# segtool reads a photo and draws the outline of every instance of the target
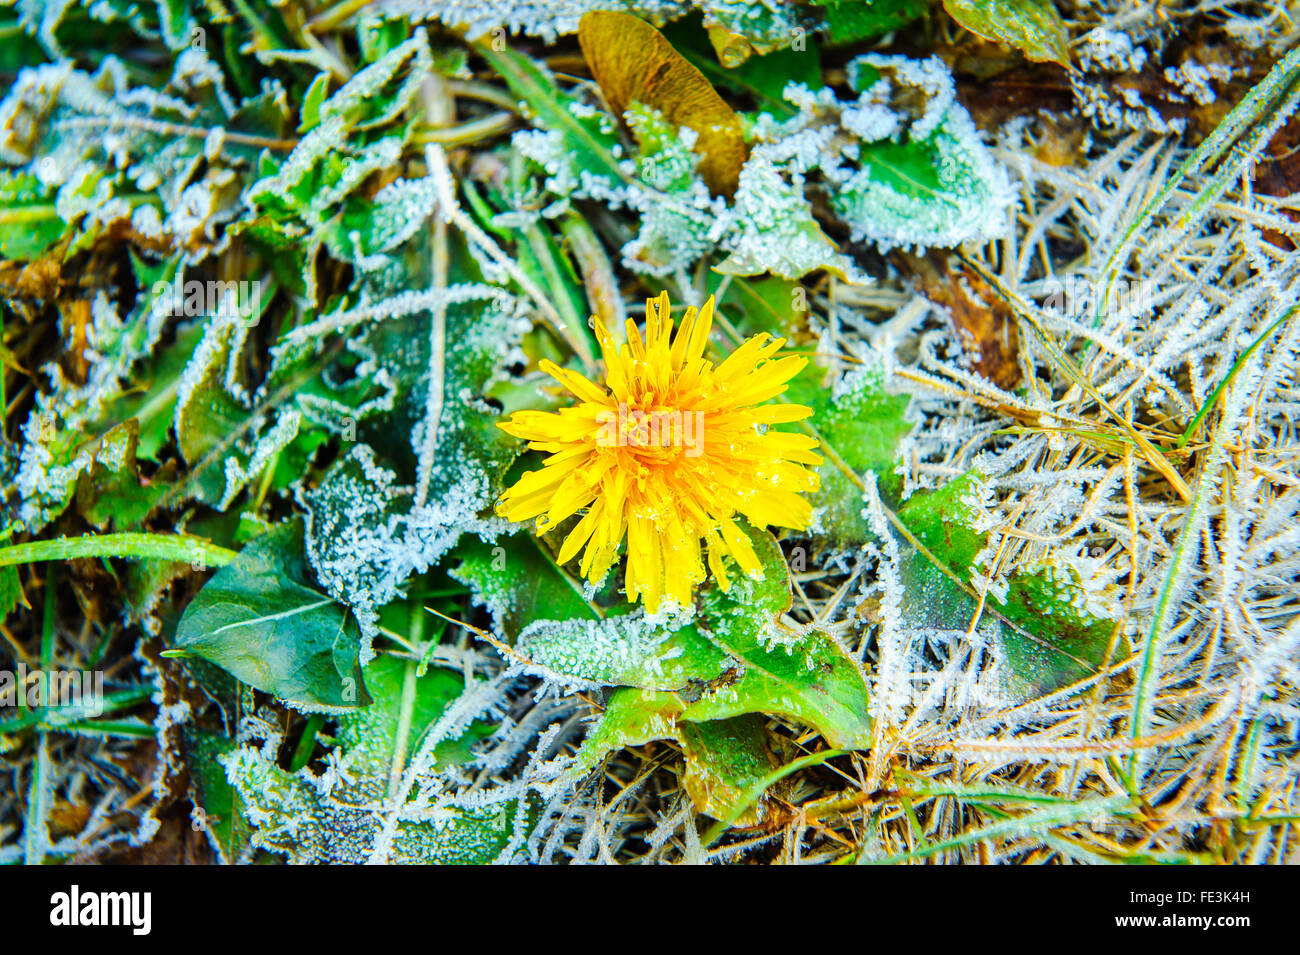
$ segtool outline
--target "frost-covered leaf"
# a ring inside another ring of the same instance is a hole
[[[236,742],[221,734],[186,725],[183,729],[186,764],[189,770],[191,798],[195,807],[192,813],[192,826],[204,832],[223,864],[234,864],[241,861],[250,844],[252,832],[243,800],[230,783],[220,759],[236,750]]]
[[[400,122],[433,62],[423,29],[412,38],[388,51],[378,61],[361,70],[330,97],[304,106],[312,115],[302,117],[307,131],[281,163],[264,155],[259,165],[259,178],[244,190],[244,200],[258,215],[240,222],[239,228],[269,253],[290,263],[284,277],[316,304],[316,251],[325,243],[339,257],[358,261],[362,268],[379,266],[375,258],[403,242],[426,217],[432,197],[426,182],[417,198],[404,183],[393,184],[373,200],[355,195],[370,176],[398,165],[411,131],[411,122]]]
[[[141,477],[137,460],[139,422],[132,418],[107,432],[98,440],[91,465],[79,476],[76,491],[77,511],[91,524],[101,529],[111,526],[118,530],[132,528],[140,524],[158,503],[169,487],[168,479],[174,476],[174,469],[164,469],[147,480]]]
[[[432,66],[432,59],[424,29],[417,29],[413,37],[383,54],[378,60],[359,72],[319,106],[318,118],[322,124],[338,117],[345,129],[368,130],[394,121],[409,104]]]
[[[177,628],[174,646],[217,664],[243,682],[302,708],[352,708],[370,703],[358,663],[359,631],[347,609],[313,587],[303,551],[301,523],[296,521],[276,527],[244,547],[234,561],[219,570],[190,603]]]
[[[222,74],[202,49],[187,48],[177,56],[170,80],[162,88],[132,87],[126,65],[115,57],[106,57],[94,75],[74,69],[68,61],[24,69],[0,109],[0,160],[27,168],[53,196],[54,213],[63,221],[77,224],[76,249],[112,225],[178,252],[196,253],[214,247],[217,227],[230,221],[239,211],[239,175],[256,154],[248,143],[277,135],[284,115],[273,110],[242,109],[229,97]],[[275,92],[266,91],[267,101],[276,102]]]
[[[550,72],[527,56],[510,50],[496,51],[481,46],[479,51],[528,109],[532,120],[541,129],[514,136],[514,146],[544,167],[550,177],[548,188],[557,195],[568,195],[576,189],[580,195],[603,198],[619,195],[630,177],[617,158],[622,149],[617,137],[615,122],[608,114],[583,103],[560,90]]]
[[[1091,592],[1077,567],[1068,563],[1016,569],[1001,586],[988,594],[986,601],[1025,633],[1000,624],[996,627],[1009,669],[1006,691],[1017,696],[1042,694],[1091,674],[1101,661],[1114,629],[1114,597]],[[918,539],[962,579],[974,584],[981,572],[979,561],[987,544],[987,533],[973,529],[968,497],[977,492],[977,478],[969,474],[937,490],[915,493],[898,511],[898,516]],[[967,629],[975,616],[976,604],[919,552],[901,545],[900,579],[904,587],[903,613],[912,628]]]
[[[834,377],[829,388],[821,382],[827,373],[813,363],[791,384],[786,396],[792,401],[814,408],[812,419],[819,437],[836,452],[818,469],[822,485],[811,495],[817,528],[839,547],[859,544],[869,536],[862,512],[861,488],[838,466],[841,460],[860,478],[865,471],[875,473],[878,484],[890,498],[902,483],[894,472],[900,443],[913,427],[906,415],[911,400],[907,395],[893,394],[886,387],[883,367],[868,361]]]
[[[869,240],[886,250],[899,246],[952,245],[1001,233],[1010,196],[1005,173],[995,162],[964,108],[956,101],[952,75],[938,58],[923,60],[871,54],[849,62],[849,82],[859,94],[856,100],[840,101],[830,88],[815,92],[794,83],[786,89],[786,98],[800,109],[797,117],[783,122],[761,116],[755,130],[770,158],[800,172],[818,168],[825,180],[830,208],[848,224],[854,241]]]
[[[769,53],[791,45],[804,24],[798,5],[775,0],[698,0],[697,5],[703,14],[703,26],[709,30],[719,54],[719,60],[728,66],[749,60],[749,52]]]
[[[501,295],[483,286],[463,286],[444,307],[445,350],[431,353],[432,315],[423,309],[375,324],[355,345],[372,367],[381,370],[395,392],[388,408],[358,422],[355,437],[362,442],[334,466],[319,487],[304,496],[308,511],[308,551],[325,589],[354,608],[367,634],[372,634],[375,609],[396,598],[405,579],[437,562],[465,532],[488,532],[503,524],[485,511],[498,497],[505,472],[518,450],[495,426],[496,410],[482,397],[524,331]]]
[[[474,584],[477,599],[486,603],[497,621],[509,622],[512,609],[520,604],[535,611],[570,609],[568,618],[533,618],[520,632],[512,658],[548,678],[568,685],[609,685],[681,692],[684,718],[706,720],[724,719],[749,713],[776,713],[815,727],[836,746],[867,746],[870,736],[866,686],[860,669],[828,634],[815,628],[792,630],[777,620],[793,602],[789,572],[778,545],[770,534],[754,531],[750,535],[765,570],[761,579],[740,578],[727,593],[714,586],[701,593],[695,619],[652,620],[625,604],[600,613],[564,594],[567,586],[559,570],[504,557],[493,579],[486,576],[487,561],[472,550],[456,576]],[[536,600],[539,592],[559,596],[543,605]],[[536,581],[544,573],[551,584],[544,588]]]
[[[370,858],[390,804],[392,780],[399,778],[421,740],[430,733],[460,698],[474,692],[461,673],[436,667],[409,681],[406,676],[415,663],[381,655],[366,666],[366,679],[375,691],[375,703],[363,710],[339,716],[336,742],[321,776],[307,768],[291,774],[278,766],[262,749],[246,745],[223,760],[230,781],[244,801],[254,845],[289,855],[294,862],[358,863]],[[518,799],[488,789],[476,799],[429,804],[429,795],[412,799],[401,807],[388,858],[392,863],[459,864],[492,862],[509,847],[519,825],[528,825],[528,812],[519,813]],[[464,760],[465,739],[483,735],[474,724],[446,733],[430,773]]]
[[[865,56],[851,63],[851,77],[863,96],[845,115],[846,125],[860,140],[856,170],[839,182],[831,198],[832,207],[845,219],[856,239],[869,239],[884,248],[903,245],[949,246],[999,233],[1009,196],[1005,175],[989,153],[965,109],[955,99],[951,75],[939,60],[914,61],[899,57]],[[880,121],[877,110],[896,96],[921,95],[925,107],[902,126]]]
[[[569,683],[679,689],[692,682],[716,679],[728,666],[726,657],[691,628],[673,629],[648,621],[642,612],[619,602],[607,608],[585,598],[581,586],[558,567],[531,534],[520,534],[499,538],[493,545],[472,538],[462,543],[455,552],[462,562],[451,574],[472,587],[475,601],[489,609],[499,638],[515,643],[517,656],[539,672]]]
[[[266,301],[254,301],[249,308],[221,306],[208,320],[201,340],[175,387],[176,400],[173,422],[179,448],[190,468],[179,497],[193,497],[224,510],[247,485],[275,462],[303,465],[328,434],[344,434],[355,440],[357,426],[375,413],[392,407],[393,379],[368,356],[341,356],[338,349],[322,348],[319,341],[303,343],[288,338],[277,348],[269,374],[254,391],[247,387],[243,354],[248,335]],[[304,474],[276,467],[269,487],[282,488],[300,480]]]
[[[1030,60],[1055,62],[1068,68],[1070,61],[1068,33],[1053,0],[943,0],[944,9],[963,27],[988,39],[1007,43],[1021,50]]]
[[[434,180],[428,176],[413,180],[397,179],[385,186],[371,199],[353,195],[348,197],[340,214],[325,227],[324,236],[325,245],[336,258],[353,262],[361,269],[381,267],[389,261],[386,255],[407,241],[427,220],[436,206],[437,196]]]
[[[585,739],[575,761],[574,773],[586,772],[597,766],[607,754],[660,739],[679,739],[678,721],[683,709],[683,701],[677,694],[630,688],[620,688],[611,693],[607,700],[603,714]]]
[[[178,328],[169,348],[161,349],[154,357],[132,361],[120,394],[105,403],[90,419],[88,426],[91,430],[102,431],[133,419],[139,424],[139,435],[136,453],[140,459],[157,460],[161,449],[168,439],[174,415],[177,387],[186,366],[203,338],[204,326],[203,321],[193,321]]]
[[[721,272],[740,275],[754,275],[767,272],[783,278],[795,279],[815,270],[826,269],[843,278],[866,284],[869,280],[862,276],[850,259],[840,253],[812,216],[812,205],[805,197],[803,175],[793,171],[788,182],[760,147],[751,155],[741,171],[732,214],[736,225],[727,239],[732,253],[716,267]]]
[[[186,488],[201,501],[225,509],[246,484],[297,436],[301,416],[298,410],[280,408],[264,434],[258,434],[260,422],[269,417],[270,407],[257,406],[241,382],[240,356],[250,323],[234,309],[213,315],[205,330],[204,338],[193,355],[177,388],[177,400],[173,423],[181,453],[190,467]]]
[[[754,712],[777,713],[817,729],[836,748],[864,748],[870,745],[872,723],[868,713],[868,692],[861,668],[826,631],[813,626],[795,630],[779,622],[777,618],[791,607],[792,599],[789,569],[774,538],[768,533],[751,532],[750,537],[765,570],[762,579],[744,578],[733,583],[730,592],[706,591],[695,627],[709,642],[738,662],[738,678],[725,677],[686,707],[683,718],[698,720],[724,719]]]
[[[634,101],[624,115],[640,147],[637,165],[639,179],[654,192],[636,194],[631,200],[641,213],[641,226],[636,239],[623,247],[623,259],[630,267],[660,276],[690,266],[711,250],[716,218],[725,207],[710,200],[708,189],[699,173],[699,156],[691,147],[696,138],[692,129],[673,125],[656,109]]]
[[[476,604],[486,607],[493,617],[495,631],[501,639],[513,642],[525,628],[537,620],[580,621],[598,619],[598,610],[584,598],[580,585],[558,568],[539,542],[530,534],[515,534],[490,543],[479,538],[468,538],[456,547],[454,555],[461,563],[450,571],[453,577],[471,587]]]

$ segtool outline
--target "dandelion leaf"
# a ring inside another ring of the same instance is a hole
[[[820,382],[827,372],[812,362],[792,384],[786,395],[789,400],[811,407],[818,437],[835,452],[820,466],[821,487],[810,495],[815,522],[831,546],[857,546],[871,536],[862,513],[860,487],[840,465],[840,461],[860,478],[867,471],[874,473],[883,493],[890,498],[901,488],[901,479],[894,473],[900,442],[914,426],[906,417],[911,398],[887,391],[883,369],[877,364],[865,363],[837,377],[829,389]]]
[[[372,635],[376,608],[398,597],[404,580],[438,562],[465,532],[491,532],[503,523],[486,511],[501,492],[504,474],[519,450],[496,426],[496,409],[483,398],[523,331],[506,306],[485,287],[466,287],[464,300],[448,303],[444,315],[445,349],[430,353],[431,314],[426,310],[376,323],[358,340],[357,350],[392,386],[392,403],[357,422],[355,437],[360,443],[332,467],[318,488],[304,495],[308,510],[308,548],[312,563],[328,591],[354,608],[368,636]]]
[[[186,765],[189,769],[190,795],[195,807],[191,814],[192,827],[203,830],[222,864],[235,864],[242,861],[251,845],[252,827],[249,822],[245,802],[229,781],[220,759],[235,751],[237,743],[224,735],[186,724],[182,729]]]
[[[865,284],[850,259],[840,253],[813,217],[811,205],[804,195],[802,176],[795,171],[788,181],[760,148],[752,154],[740,172],[733,213],[737,227],[729,237],[731,254],[716,267],[720,272],[741,275],[754,275],[766,272],[788,279],[797,279],[814,270],[827,269],[843,279],[851,276]]]
[[[409,682],[405,679],[407,662],[381,655],[366,666],[366,678],[376,690],[376,701],[371,707],[339,716],[335,748],[330,753],[324,774],[317,776],[308,768],[290,774],[266,756],[262,748],[245,746],[223,759],[229,780],[244,803],[248,820],[255,826],[251,839],[255,846],[284,854],[297,863],[357,863],[366,861],[376,845],[385,813],[393,811],[389,798],[390,780],[401,774],[409,755],[447,709],[466,691],[463,674],[435,668]],[[471,805],[430,805],[418,795],[399,808],[388,860],[400,864],[480,864],[494,861],[510,846],[519,826],[529,824],[528,813],[520,813],[517,798],[496,799],[490,794]],[[459,737],[439,745],[434,772],[462,758]],[[471,726],[469,735],[481,732]]]
[[[1108,612],[1089,596],[1076,568],[1065,566],[1017,569],[1007,576],[1005,594],[989,593],[987,603],[1024,632],[1000,624],[998,629],[1008,671],[1005,679],[1007,692],[1022,697],[1048,692],[1092,674],[1102,660],[1115,625]],[[987,535],[971,528],[972,518],[964,499],[973,492],[974,476],[966,475],[937,490],[917,492],[897,511],[900,519],[932,553],[962,579],[971,582],[979,571],[976,562],[987,542]],[[976,603],[920,553],[900,543],[900,579],[907,595],[904,602],[909,627],[967,630],[975,615]]]
[[[78,512],[90,523],[102,530],[111,527],[120,530],[138,526],[158,504],[169,487],[168,479],[174,472],[174,468],[161,470],[149,479],[141,478],[137,461],[139,422],[132,418],[108,431],[98,440],[90,467],[79,475],[75,493]]]
[[[347,609],[313,587],[303,548],[302,523],[295,521],[275,528],[245,546],[235,560],[218,571],[188,606],[177,627],[174,647],[218,665],[241,681],[301,708],[335,710],[369,704],[358,661],[360,631]]]
[[[755,714],[729,719],[697,722],[683,721],[678,723],[685,767],[681,783],[699,810],[715,818],[733,820],[733,824],[742,827],[753,826],[761,821],[764,807],[761,802],[755,807],[751,793],[772,771],[764,719]]]
[[[573,773],[589,772],[611,753],[657,740],[673,740],[681,746],[684,764],[682,783],[698,810],[719,819],[731,819],[735,825],[750,826],[761,821],[763,805],[753,806],[753,791],[771,771],[764,719],[757,715],[696,722],[684,719],[682,698],[676,694],[624,688],[611,693],[599,724],[591,731],[575,758]]]
[[[660,739],[679,739],[678,719],[682,712],[684,703],[677,694],[632,688],[620,688],[613,691],[607,699],[604,712],[584,741],[575,759],[574,773],[583,773],[595,768],[607,754]]]
[[[723,719],[755,712],[775,713],[816,728],[834,747],[865,748],[871,743],[871,720],[868,714],[868,690],[861,668],[828,633],[814,627],[792,632],[776,619],[792,605],[789,569],[774,538],[764,531],[749,534],[763,566],[763,577],[734,580],[729,591],[711,589],[705,593],[697,627],[710,642],[738,662],[738,679],[724,678],[688,705],[683,716],[693,720]]]
[[[490,610],[498,638],[514,643],[516,656],[535,671],[562,682],[679,690],[693,681],[715,680],[729,666],[725,655],[689,627],[676,629],[649,623],[641,612],[621,603],[606,610],[585,599],[579,586],[554,563],[531,534],[515,534],[492,545],[471,538],[456,549],[462,563],[451,575],[472,587],[476,602]]]
[[[476,538],[467,538],[457,547],[454,555],[461,562],[450,574],[471,588],[476,603],[487,608],[493,618],[495,631],[499,638],[513,643],[528,624],[538,621],[593,621],[599,618],[597,612],[584,598],[579,585],[567,576],[542,549],[542,545],[531,534],[522,533],[503,537],[492,543]]]

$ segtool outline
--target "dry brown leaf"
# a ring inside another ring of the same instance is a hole
[[[933,251],[924,257],[899,254],[896,259],[906,274],[912,277],[927,298],[946,309],[975,371],[1000,388],[1007,390],[1019,383],[1021,374],[1018,362],[1018,333],[1014,315],[992,288],[971,270],[963,266],[954,269],[947,252]]]
[[[740,120],[698,69],[689,63],[653,26],[636,17],[618,12],[597,11],[584,14],[579,25],[579,41],[589,66],[612,112],[620,118],[633,101],[658,109],[671,124],[690,128],[699,136],[694,149],[701,157],[700,174],[712,192],[730,198],[736,191],[740,170],[747,156]]]

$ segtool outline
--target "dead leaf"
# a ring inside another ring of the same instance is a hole
[[[699,136],[694,149],[701,156],[700,173],[712,192],[731,198],[737,189],[739,173],[747,155],[740,120],[698,69],[689,63],[654,27],[637,17],[617,12],[597,11],[584,14],[579,25],[579,42],[594,77],[613,113],[620,117],[634,100],[660,111],[671,124],[690,128]]]
[[[906,275],[910,275],[929,299],[947,311],[974,370],[1000,388],[1008,390],[1018,383],[1021,376],[1018,360],[1018,330],[1013,313],[986,282],[964,265],[954,270],[949,253],[935,250],[922,257],[899,253],[894,257]]]

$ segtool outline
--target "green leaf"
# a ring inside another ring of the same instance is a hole
[[[4,621],[19,605],[30,606],[27,602],[23,589],[17,566],[7,566],[0,569],[0,622]]]
[[[893,30],[905,25],[925,12],[927,5],[926,0],[831,0],[814,0],[815,6],[819,8],[824,18],[826,32],[831,46],[841,46],[859,42]]]
[[[328,91],[330,80],[330,73],[322,72],[316,75],[304,96],[302,106],[300,110],[300,121],[297,132],[305,133],[319,125],[320,121],[321,106],[325,99]]]
[[[89,425],[94,431],[104,431],[133,419],[138,422],[139,432],[136,454],[139,459],[158,460],[160,452],[168,440],[174,415],[177,390],[184,370],[203,337],[204,327],[202,322],[192,322],[177,329],[174,341],[148,361],[141,361],[131,372],[129,383],[120,396],[106,404]]]
[[[723,719],[754,712],[779,714],[816,728],[835,748],[867,748],[871,742],[872,722],[868,712],[868,688],[860,666],[825,632],[814,627],[791,632],[776,620],[793,602],[788,566],[773,536],[764,532],[749,533],[764,570],[763,577],[735,580],[729,592],[706,590],[696,627],[708,641],[742,665],[739,680],[720,680],[684,709],[684,718],[695,720]]]
[[[110,528],[125,530],[139,526],[167,492],[175,467],[162,469],[147,480],[141,477],[136,459],[139,437],[139,421],[131,418],[101,436],[95,448],[93,460],[88,469],[79,475],[75,493],[77,509],[86,520],[100,530]]]
[[[861,145],[858,171],[831,198],[831,206],[850,225],[856,240],[869,239],[889,247],[899,245],[950,246],[981,236],[991,227],[990,212],[999,207],[997,179],[986,147],[981,144],[967,115],[955,114],[928,135],[899,142],[885,140]]]
[[[191,814],[192,826],[205,832],[223,864],[235,864],[241,860],[251,841],[252,828],[248,821],[244,801],[228,781],[225,768],[219,760],[237,749],[237,743],[222,734],[205,731],[186,723],[182,730],[185,754],[190,780],[190,795],[195,807]]]
[[[587,736],[575,758],[574,775],[580,775],[593,769],[607,754],[660,739],[679,739],[678,721],[684,705],[680,697],[672,693],[626,688],[620,688],[610,694],[600,720]]]
[[[668,122],[660,111],[635,101],[626,110],[626,119],[639,144],[638,175],[642,183],[662,194],[662,199],[641,210],[641,224],[636,240],[624,247],[624,259],[651,274],[661,275],[693,264],[710,251],[712,244],[709,238],[710,218],[700,214],[700,203],[708,203],[708,190],[699,172],[699,156],[682,141],[679,127]]]
[[[740,275],[754,275],[766,272],[788,279],[797,279],[813,271],[826,269],[842,279],[851,277],[864,282],[850,259],[841,254],[813,217],[811,203],[805,198],[803,176],[793,172],[789,182],[761,150],[755,150],[741,170],[734,205],[738,229],[729,237],[731,254],[716,267],[719,272]]]
[[[381,654],[368,664],[364,676],[376,695],[373,706],[339,716],[334,759],[348,771],[326,788],[308,769],[290,774],[268,759],[259,747],[245,746],[224,760],[230,777],[256,826],[251,838],[255,846],[286,854],[296,863],[363,863],[373,850],[395,781],[400,778],[420,744],[451,704],[476,687],[466,687],[464,673],[436,668],[416,677],[416,662]],[[473,808],[450,804],[432,811],[413,800],[400,810],[389,859],[393,863],[478,864],[492,862],[508,847],[519,826],[532,824],[529,812],[521,813],[517,797],[484,800]],[[468,746],[492,728],[473,722],[466,731],[451,734],[433,750],[437,761],[430,771],[466,760]]]
[[[598,611],[584,599],[580,585],[558,568],[539,542],[531,534],[521,533],[502,538],[491,544],[479,538],[468,538],[458,545],[452,556],[460,560],[460,565],[449,573],[453,578],[471,586],[475,603],[487,608],[492,615],[496,632],[504,640],[513,642],[524,628],[534,621],[593,621],[599,619]]]
[[[478,51],[507,84],[513,94],[527,105],[534,124],[560,138],[547,153],[556,166],[562,166],[573,187],[580,182],[583,175],[594,176],[608,189],[615,188],[627,179],[613,153],[618,144],[615,121],[605,113],[575,106],[577,100],[560,90],[550,72],[527,56],[510,50],[496,51],[481,45]],[[547,169],[555,177],[557,170]]]
[[[55,209],[54,190],[43,185],[35,176],[28,173],[17,173],[0,170],[0,258],[14,260],[27,260],[37,258],[64,233],[66,226]]]
[[[684,760],[683,785],[699,811],[746,827],[761,820],[762,807],[753,807],[752,788],[772,771],[766,743],[765,720],[756,714],[729,719],[693,722],[683,718],[683,702],[678,694],[619,688],[610,695],[603,715],[578,752],[571,772],[578,776],[596,767],[608,754],[657,740],[671,740],[681,744]]]
[[[914,425],[905,418],[911,400],[909,396],[886,391],[883,368],[876,364],[860,364],[828,386],[822,380],[827,373],[815,362],[811,362],[787,389],[785,399],[814,409],[811,418],[820,439],[834,451],[819,469],[821,485],[810,497],[821,533],[834,547],[857,546],[872,537],[863,513],[862,488],[841,468],[835,458],[842,460],[858,477],[868,470],[876,475],[878,486],[886,500],[895,500],[901,488],[901,478],[894,473],[900,443]]]
[[[1051,691],[1091,674],[1102,660],[1115,623],[1092,612],[1081,580],[1073,566],[1018,569],[1008,576],[1005,599],[989,593],[986,603],[1033,637],[1029,637],[1001,624],[997,626],[1010,670],[1009,692],[1023,697]],[[977,570],[975,560],[987,543],[987,534],[971,529],[971,513],[963,498],[974,492],[974,475],[965,475],[934,491],[915,493],[898,511],[898,517],[919,540],[963,580],[971,580]],[[902,562],[899,575],[905,589],[904,612],[907,626],[966,630],[975,614],[976,603],[912,547],[900,543]]]
[[[1055,62],[1066,68],[1070,66],[1069,37],[1066,28],[1052,0],[943,0],[944,8],[961,26],[985,38],[1009,44],[1021,50],[1029,60]]]
[[[437,720],[449,704],[466,691],[465,677],[462,672],[436,667],[428,668],[423,676],[415,677],[416,661],[403,659],[387,654],[378,654],[364,669],[365,683],[374,701],[371,705],[340,717],[336,740],[357,764],[382,772],[385,780],[392,776],[394,760],[401,758],[397,771],[405,768],[423,731]],[[469,745],[493,731],[489,724],[475,721],[463,734],[443,742],[434,750],[439,766],[467,761]],[[410,725],[402,739],[402,723]]]
[[[204,330],[204,337],[185,370],[178,392],[173,424],[181,454],[190,467],[183,489],[202,502],[224,510],[243,487],[298,435],[301,413],[297,410],[278,406],[296,396],[295,392],[319,370],[320,361],[300,367],[292,384],[270,381],[271,391],[265,400],[254,404],[238,378],[239,359],[250,325],[236,310],[225,314],[215,313]],[[272,412],[278,412],[274,424],[263,429]]]
[[[308,543],[312,563],[327,591],[352,605],[369,637],[376,608],[395,599],[405,578],[437,562],[465,532],[494,533],[500,521],[486,513],[502,491],[505,472],[519,452],[519,445],[496,427],[497,411],[482,398],[521,335],[520,323],[506,310],[510,300],[484,285],[453,285],[455,296],[442,315],[445,347],[431,351],[432,315],[426,310],[374,322],[351,346],[393,387],[389,404],[356,422],[355,447],[332,466],[319,487],[305,495],[310,517]],[[416,501],[421,483],[425,489],[424,502]],[[430,388],[439,391],[430,403]]]
[[[788,348],[797,349],[796,338],[806,333],[809,311],[807,305],[807,290],[798,282],[773,276],[748,278],[734,277],[727,279],[710,278],[710,292],[718,296],[717,307],[744,337],[764,332],[776,338],[786,339]],[[820,393],[820,378],[825,375],[819,368],[810,373],[806,368],[805,373],[818,380],[811,389]]]
[[[568,612],[568,617],[534,617],[517,631],[518,641],[512,656],[556,680],[681,693],[682,699],[675,707],[689,720],[719,720],[751,713],[774,713],[813,726],[837,747],[864,747],[870,744],[871,721],[867,711],[868,690],[861,669],[828,634],[813,628],[792,632],[776,619],[791,607],[792,593],[788,569],[775,539],[765,531],[749,533],[765,572],[758,580],[739,574],[729,593],[712,586],[699,594],[697,615],[690,623],[652,623],[626,603],[608,610],[602,620],[591,606],[578,606],[559,571],[507,557],[491,575],[483,558],[470,555],[453,575],[474,585],[476,594],[509,629],[540,612]],[[525,608],[512,622],[509,614],[516,606]]]
[[[332,710],[369,704],[358,661],[360,631],[347,609],[309,585],[310,573],[304,556],[301,521],[282,525],[246,545],[233,562],[219,570],[188,606],[178,626],[174,646],[219,665],[241,681],[302,708]]]
[[[1003,213],[1011,195],[1004,170],[996,163],[964,107],[957,101],[951,72],[936,59],[919,61],[899,56],[863,56],[848,64],[849,83],[861,94],[856,108],[863,111],[855,121],[841,113],[842,128],[858,137],[856,168],[845,176],[843,169],[835,174],[844,179],[831,191],[830,206],[850,227],[854,241],[871,240],[887,250],[899,246],[949,246],[998,234],[1005,226]],[[887,89],[893,89],[892,99],[881,99]],[[893,103],[907,103],[900,112]]]
[[[765,722],[760,716],[750,715],[731,719],[700,722],[681,721],[679,729],[685,762],[682,784],[699,810],[718,819],[727,819],[742,827],[757,825],[764,815],[762,804],[753,805],[750,791],[770,774],[773,768],[768,752]]]
[[[528,533],[519,533],[490,544],[474,539],[464,540],[455,553],[462,561],[450,576],[471,586],[476,603],[485,606],[492,615],[498,638],[516,644],[517,654],[539,670],[556,678],[605,685],[620,685],[676,690],[695,682],[716,679],[727,667],[726,656],[692,629],[670,630],[647,624],[642,614],[621,601],[607,609],[585,599],[580,584],[556,566],[542,544]]]
[[[342,120],[345,129],[365,130],[393,122],[412,101],[425,77],[432,67],[432,58],[423,30],[411,39],[387,51],[374,63],[357,73],[334,94],[324,101],[319,108],[319,119],[323,125],[333,118]]]

